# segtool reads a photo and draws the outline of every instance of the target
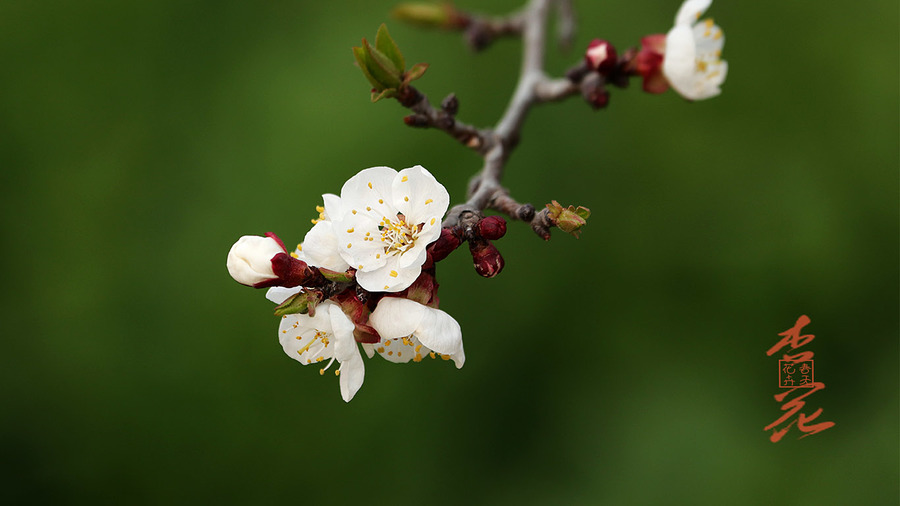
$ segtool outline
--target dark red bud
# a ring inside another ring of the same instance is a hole
[[[502,217],[494,215],[486,217],[480,221],[478,223],[476,227],[479,235],[484,238],[490,240],[494,240],[499,239],[505,235],[506,231],[506,222]]]
[[[615,48],[608,41],[600,39],[594,39],[589,45],[585,53],[585,59],[589,66],[601,74],[606,75],[616,68],[617,60],[617,53]]]
[[[259,288],[275,286],[289,287],[304,286],[323,286],[326,281],[319,271],[305,262],[295,258],[286,253],[278,253],[270,260],[274,274],[279,277],[253,286]]]
[[[504,260],[500,253],[495,246],[488,241],[483,240],[481,241],[470,241],[470,251],[473,257],[474,266],[477,273],[482,276],[488,278],[492,278],[501,272],[505,264]]]
[[[591,90],[585,94],[585,98],[590,105],[596,110],[604,108],[608,105],[610,97],[609,91],[602,87],[598,87]]]
[[[462,239],[453,229],[447,228],[442,228],[440,237],[435,242],[428,246],[427,250],[433,263],[444,259],[462,243]]]

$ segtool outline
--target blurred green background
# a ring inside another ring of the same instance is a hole
[[[594,213],[580,241],[559,232],[546,244],[519,223],[498,243],[508,266],[492,281],[476,276],[464,249],[439,265],[442,305],[463,327],[468,362],[461,371],[440,360],[402,366],[368,360],[365,385],[349,405],[341,400],[336,380],[286,358],[276,339],[277,320],[263,294],[234,284],[224,268],[227,249],[241,235],[275,231],[290,244],[302,240],[321,198],[363,167],[425,165],[458,201],[481,160],[439,132],[404,128],[404,110],[393,102],[369,104],[367,85],[349,50],[385,20],[410,62],[427,61],[432,67],[418,86],[436,102],[453,90],[461,100],[460,120],[487,127],[499,118],[516,83],[520,42],[504,39],[482,54],[469,53],[458,35],[404,26],[388,18],[393,2],[13,1],[0,2],[0,179],[3,235],[0,449],[4,464],[0,500],[7,504],[347,503],[400,504],[897,504],[898,480],[898,4],[894,0],[839,3],[718,0],[709,12],[726,31],[730,73],[719,98],[690,104],[674,94],[646,96],[637,85],[613,92],[609,109],[594,113],[578,98],[533,109],[504,181],[518,199],[540,205],[552,199],[590,207]],[[808,399],[807,414],[820,406],[836,427],[799,441],[795,428],[777,445],[761,429],[778,417],[777,360],[764,354],[802,313],[810,316],[817,378],[828,386]],[[577,1],[580,47],[602,36],[623,50],[648,34],[668,31],[680,2]],[[521,5],[514,0],[459,1],[460,7],[505,14]],[[548,50],[548,70],[557,76],[580,56]]]

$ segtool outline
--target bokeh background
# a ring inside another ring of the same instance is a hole
[[[594,213],[580,241],[559,232],[546,244],[518,223],[499,244],[508,266],[495,280],[479,278],[464,249],[440,264],[441,304],[463,327],[468,363],[459,371],[442,360],[399,366],[377,359],[366,362],[366,383],[350,405],[341,401],[336,379],[288,359],[279,348],[271,303],[230,279],[224,266],[227,249],[241,235],[276,231],[290,244],[302,240],[321,198],[363,167],[425,165],[459,199],[481,160],[439,132],[406,129],[396,102],[369,103],[367,83],[352,62],[350,48],[386,21],[409,61],[432,64],[418,86],[434,100],[456,91],[462,120],[487,127],[499,118],[516,83],[520,41],[504,39],[482,54],[471,54],[457,34],[421,30],[389,20],[392,2],[24,1],[0,2],[0,175],[3,257],[0,441],[0,500],[7,504],[340,504],[363,501],[374,504],[897,504],[898,493],[898,4],[893,0],[839,3],[718,0],[709,12],[726,31],[730,73],[720,98],[691,104],[676,96],[614,90],[609,109],[595,113],[578,98],[532,110],[504,181],[518,199],[540,205],[554,199],[591,208]],[[820,407],[836,427],[801,441],[795,428],[777,445],[761,429],[779,416],[776,359],[764,353],[803,314],[810,315],[817,378],[828,387],[809,398],[807,413]],[[576,1],[580,28],[576,48],[603,36],[623,50],[647,34],[668,31],[680,2]],[[458,6],[501,15],[521,5],[514,0],[459,1]],[[580,55],[548,50],[548,70],[557,76]]]

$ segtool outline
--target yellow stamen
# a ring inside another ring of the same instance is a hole
[[[431,199],[427,199],[425,202],[426,205],[431,203],[434,201]]]
[[[406,182],[408,181],[408,177],[407,176],[403,176],[401,180],[401,182]]]
[[[373,189],[373,186],[371,182],[368,182],[368,187],[371,189]]]
[[[396,278],[398,275],[398,273],[397,272],[392,270],[389,275]]]

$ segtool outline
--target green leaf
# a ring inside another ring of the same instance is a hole
[[[395,64],[401,73],[405,70],[405,61],[403,56],[397,45],[390,35],[386,26],[383,22],[377,31],[375,42],[375,47]]]
[[[389,88],[381,91],[372,91],[371,96],[371,101],[374,103],[382,99],[395,97],[397,94],[397,88]]]
[[[412,81],[416,80],[422,77],[430,65],[426,63],[418,63],[413,66],[409,71],[404,74],[403,84],[406,85]]]
[[[352,49],[356,63],[372,86],[376,88],[382,88],[381,84],[372,76],[368,69],[368,66],[366,60],[366,51],[361,47],[353,47]]]
[[[576,214],[585,220],[590,217],[591,213],[589,209],[582,206],[579,206],[575,211]]]
[[[366,39],[362,39],[363,47],[366,52],[366,60],[369,72],[381,85],[375,87],[381,90],[387,88],[397,88],[401,82],[401,72],[389,58],[375,48],[370,45]]]

